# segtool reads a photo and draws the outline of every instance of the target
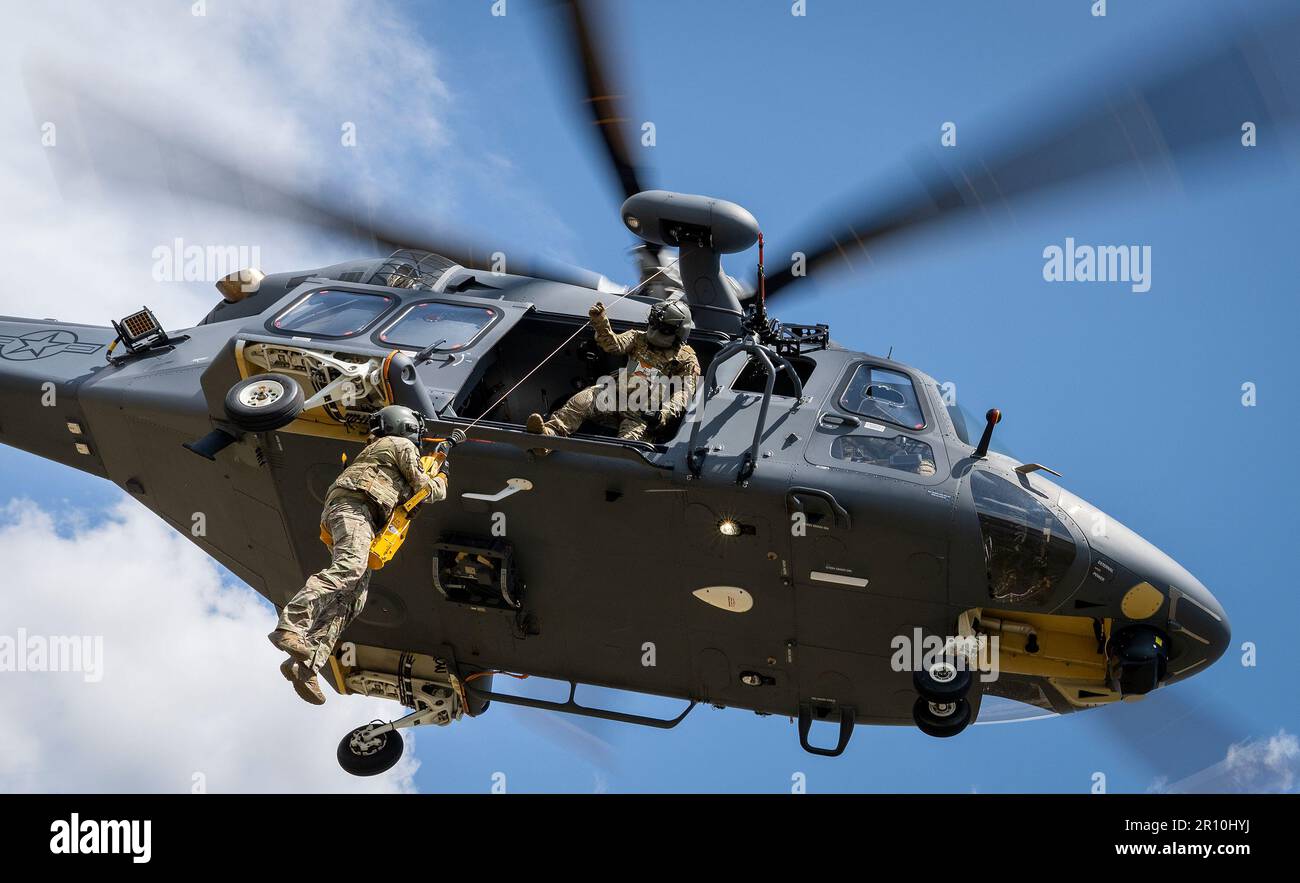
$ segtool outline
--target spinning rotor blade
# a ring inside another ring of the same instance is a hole
[[[1173,161],[1195,158],[1218,146],[1240,152],[1244,121],[1254,122],[1261,136],[1280,137],[1277,124],[1294,124],[1297,119],[1295,100],[1300,84],[1300,62],[1294,49],[1300,39],[1300,16],[1292,10],[1261,27],[1258,33],[1242,29],[1200,45],[1190,57],[1171,58],[1157,68],[1119,79],[1113,88],[1100,93],[1094,90],[1065,113],[1036,114],[1000,145],[974,148],[963,145],[938,152],[957,161],[941,162],[930,154],[912,165],[922,185],[918,193],[867,196],[864,209],[846,213],[805,244],[794,243],[806,257],[805,270],[853,268],[870,264],[871,246],[893,235],[917,230],[976,208],[993,215],[1036,193],[1066,183],[1082,183],[1102,174],[1135,167],[1147,175],[1175,172]],[[766,293],[770,297],[801,279],[787,266],[767,277]]]
[[[632,122],[625,93],[615,75],[616,69],[601,51],[611,43],[597,3],[586,0],[549,0],[561,54],[570,60],[570,86],[599,135],[603,150],[603,160],[613,173],[618,189],[620,202],[637,193],[650,189],[647,170],[633,163],[631,143],[627,136],[627,125]],[[635,249],[640,277],[643,283],[655,276],[665,265],[662,248],[649,243],[639,243]]]
[[[137,113],[108,98],[106,87],[74,84],[59,71],[29,68],[25,72],[30,103],[38,119],[59,119],[75,129],[76,147],[48,152],[61,184],[74,180],[78,174],[93,173],[96,178],[139,189],[147,189],[234,208],[322,232],[338,234],[369,243],[386,253],[402,249],[435,252],[473,270],[497,270],[496,254],[505,255],[505,272],[608,291],[621,290],[599,273],[536,257],[502,243],[486,244],[406,214],[393,207],[367,205],[354,193],[335,196],[321,181],[291,182],[267,172],[253,172],[252,162],[223,158],[195,138],[190,139],[158,129],[144,113]],[[199,134],[214,141],[224,140],[226,129]]]
[[[625,129],[631,118],[627,110],[626,97],[612,73],[614,68],[601,53],[601,48],[610,44],[597,4],[583,0],[551,0],[558,27],[557,37],[563,53],[571,62],[572,86],[599,134],[607,161],[616,178],[622,195],[620,201],[647,188],[645,170],[634,165]]]
[[[974,725],[986,725],[1018,723],[1061,717],[1055,712],[1032,705],[991,694],[985,694],[980,700],[978,716]]]
[[[534,709],[508,707],[510,714],[518,724],[603,773],[613,773],[617,767],[615,746],[609,740],[616,738],[614,726],[600,727],[601,721]]]
[[[1138,702],[1124,702],[1083,712],[1080,717],[1086,725],[1098,728],[1102,734],[1102,743],[1129,754],[1148,768],[1153,778],[1150,784],[1155,787],[1191,780],[1219,765],[1232,745],[1243,743],[1249,734],[1247,726],[1233,720],[1230,714],[1205,690],[1188,692],[1187,685],[1175,685],[1169,689],[1158,690]],[[1212,790],[1207,780],[1201,787],[1205,790]]]

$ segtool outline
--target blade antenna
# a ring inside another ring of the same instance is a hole
[[[764,264],[764,237],[761,230],[758,235],[757,293],[754,317],[754,330],[762,334],[769,325],[766,307],[766,282]]]

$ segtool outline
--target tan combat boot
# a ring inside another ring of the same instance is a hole
[[[526,424],[526,428],[528,432],[541,435],[556,436],[557,434],[554,430],[547,425],[541,414],[533,413],[528,418]],[[547,448],[536,448],[531,451],[538,456],[545,456],[551,454],[551,449]]]
[[[280,665],[280,670],[284,677],[292,683],[298,695],[305,701],[314,705],[324,705],[325,697],[320,687],[315,673],[300,662],[291,658],[286,660]]]
[[[305,661],[311,658],[312,650],[301,636],[293,632],[278,628],[268,635],[268,640],[278,649],[288,654],[295,660]]]

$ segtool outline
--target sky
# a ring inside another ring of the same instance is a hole
[[[1300,656],[1288,631],[1300,609],[1288,560],[1296,480],[1281,454],[1300,421],[1291,369],[1297,313],[1297,153],[1294,133],[1266,129],[1241,156],[1178,169],[1171,183],[1130,175],[1042,194],[1007,213],[944,226],[889,247],[868,271],[813,276],[772,308],[787,321],[828,322],[840,344],[893,356],[953,385],[969,413],[1001,407],[1003,446],[1063,473],[1062,485],[1155,542],[1209,586],[1231,616],[1234,647],[1208,672],[1139,704],[1038,721],[972,727],[956,739],[934,740],[908,728],[860,728],[841,759],[804,755],[790,720],[700,707],[675,731],[650,730],[510,708],[417,736],[402,766],[375,780],[348,779],[335,768],[332,746],[348,728],[397,708],[334,694],[322,710],[301,705],[275,670],[269,606],[111,485],[9,449],[0,449],[0,559],[12,563],[0,590],[0,630],[104,636],[104,672],[94,683],[75,673],[0,673],[0,790],[345,790],[638,792],[651,791],[1090,792],[1172,790],[1295,790],[1300,758],[1293,672]],[[78,168],[75,129],[47,148],[28,90],[34,66],[50,65],[112,88],[161,129],[182,131],[242,162],[299,181],[346,183],[374,204],[466,226],[627,281],[633,274],[617,204],[535,3],[507,0],[502,16],[489,1],[52,4],[0,13],[24,49],[0,62],[0,265],[23,269],[0,278],[0,312],[99,323],[148,303],[173,328],[196,322],[215,300],[210,281],[158,281],[152,249],[175,241],[258,246],[265,271],[313,267],[367,253],[356,246],[249,214],[155,195]],[[943,124],[956,123],[957,149],[1037,128],[1115,73],[1213,32],[1219,15],[1257,15],[1261,3],[1110,2],[1100,18],[1091,0],[894,3],[809,0],[798,17],[787,0],[611,0],[606,6],[637,120],[654,123],[656,144],[636,149],[655,186],[735,200],[760,219],[773,265],[824,217],[898,178],[911,150],[938,147]],[[1151,246],[1151,285],[1046,282],[1043,250],[1070,237],[1080,243]],[[102,566],[117,549],[147,546],[158,554],[130,573]],[[343,148],[339,132],[351,122],[357,144]],[[747,276],[753,252],[727,264]],[[1243,405],[1243,384],[1254,384],[1255,405]]]

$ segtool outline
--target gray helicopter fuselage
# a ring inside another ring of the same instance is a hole
[[[770,398],[751,475],[744,468],[766,394],[744,352],[725,360],[679,427],[651,445],[586,434],[554,441],[550,456],[535,455],[540,439],[521,430],[528,412],[550,410],[619,363],[593,347],[585,311],[597,298],[606,302],[616,331],[636,327],[646,319],[647,300],[556,283],[451,269],[424,291],[373,285],[313,273],[269,276],[256,296],[217,308],[202,324],[173,334],[172,346],[106,364],[112,329],[0,317],[0,441],[113,481],[272,602],[280,606],[329,558],[317,535],[321,503],[344,455],[355,456],[365,437],[294,428],[245,434],[210,461],[183,447],[222,423],[221,397],[241,377],[240,352],[266,342],[368,359],[438,341],[385,341],[385,330],[412,305],[433,302],[481,309],[492,317],[462,348],[438,353],[414,370],[442,428],[467,428],[469,441],[455,451],[449,499],[423,512],[398,558],[372,577],[368,606],[345,636],[355,643],[454,660],[462,670],[504,670],[780,714],[848,707],[859,723],[911,724],[912,676],[897,664],[899,643],[921,635],[952,636],[962,613],[1070,617],[1093,623],[1153,622],[1170,635],[1170,681],[1196,672],[1222,654],[1228,640],[1227,619],[1209,592],[1176,563],[1100,512],[1012,459],[993,453],[979,459],[933,379],[907,365],[832,345],[795,356],[803,394],[779,383]],[[453,538],[509,547],[522,611],[452,599],[435,586],[436,546]],[[277,326],[277,317],[320,289],[388,298],[388,307],[354,335],[318,337]],[[998,546],[999,505],[1050,524],[1052,547]],[[1064,712],[1078,707],[1054,692],[1013,674],[1003,693]],[[728,338],[722,332],[698,332],[691,340],[707,367]],[[1135,611],[1132,591],[1142,583],[1155,590],[1154,609]],[[1034,579],[1017,582],[1018,555],[1039,557],[1024,566]],[[531,487],[489,501],[520,478]],[[696,423],[696,463],[687,442]],[[999,583],[996,566],[1013,574]]]

